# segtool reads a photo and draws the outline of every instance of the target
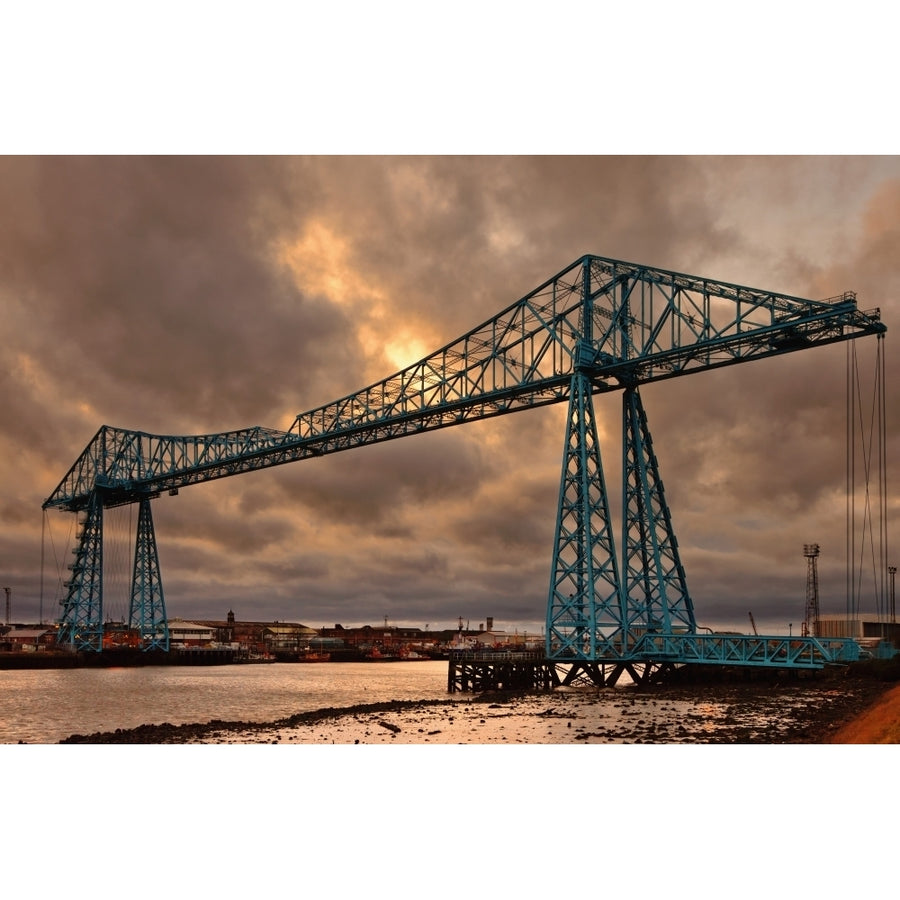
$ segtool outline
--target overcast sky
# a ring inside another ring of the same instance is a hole
[[[860,308],[879,307],[890,332],[899,317],[900,160],[895,157],[125,157],[0,157],[0,294],[4,347],[0,369],[0,579],[12,589],[12,621],[55,618],[73,540],[72,515],[40,508],[101,424],[164,434],[199,434],[258,425],[286,428],[295,416],[387,376],[491,317],[586,252],[816,299],[856,290]],[[168,616],[290,620],[313,626],[382,623],[451,628],[460,616],[474,627],[492,616],[498,629],[540,629],[547,605],[565,409],[558,405],[192,487],[153,506]],[[805,605],[804,543],[819,542],[822,613],[845,610],[845,345],[838,345],[647,386],[642,392],[699,623],[749,630],[748,611],[768,630],[799,628]],[[606,475],[619,521],[620,395],[598,398]],[[128,507],[107,517],[110,547],[134,525]],[[125,589],[110,576],[105,609],[113,617],[125,614]],[[889,393],[888,468],[898,460],[896,401]],[[874,369],[876,340],[856,342],[865,376]],[[888,384],[897,376],[891,333],[886,339]]]

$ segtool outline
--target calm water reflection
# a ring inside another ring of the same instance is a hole
[[[268,721],[309,710],[395,700],[451,698],[447,691],[447,662],[438,661],[417,662],[292,664],[284,663],[206,667],[151,667],[100,669],[0,671],[0,743],[55,743],[70,735],[131,728],[144,724],[205,722],[216,718],[228,721]]]

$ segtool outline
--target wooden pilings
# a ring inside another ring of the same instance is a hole
[[[567,661],[551,660],[538,653],[496,652],[456,652],[450,655],[448,673],[448,692],[471,692],[529,690],[551,690],[556,687],[588,686],[599,687],[614,687],[623,675],[634,684],[645,684],[663,679],[674,667],[664,664],[577,660]]]
[[[448,673],[448,692],[481,692],[495,690],[549,690],[554,686],[555,670],[553,664],[542,657],[531,657],[522,653],[510,654],[489,653],[485,654],[469,654],[450,657]]]

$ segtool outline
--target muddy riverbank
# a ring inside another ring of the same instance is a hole
[[[900,707],[900,693],[891,682],[847,673],[808,679],[767,679],[733,682],[710,682],[613,689],[577,688],[535,693],[459,695],[443,700],[399,701],[306,712],[267,723],[213,721],[189,725],[151,724],[128,730],[71,736],[60,743],[117,744],[568,744],[610,743],[693,744],[806,744],[842,742],[841,734],[857,736],[848,742],[867,742],[860,732],[841,731],[891,694],[897,694],[896,705],[884,708],[888,720]]]

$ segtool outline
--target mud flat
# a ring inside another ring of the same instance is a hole
[[[269,723],[213,721],[186,725],[149,724],[134,729],[88,735],[73,735],[60,743],[115,744],[685,744],[804,744],[888,742],[898,741],[897,732],[883,729],[877,739],[860,728],[872,710],[882,707],[881,722],[900,723],[900,687],[872,678],[846,676],[806,680],[687,684],[609,689],[577,688],[532,693],[459,695],[447,700],[399,701],[302,713]]]

